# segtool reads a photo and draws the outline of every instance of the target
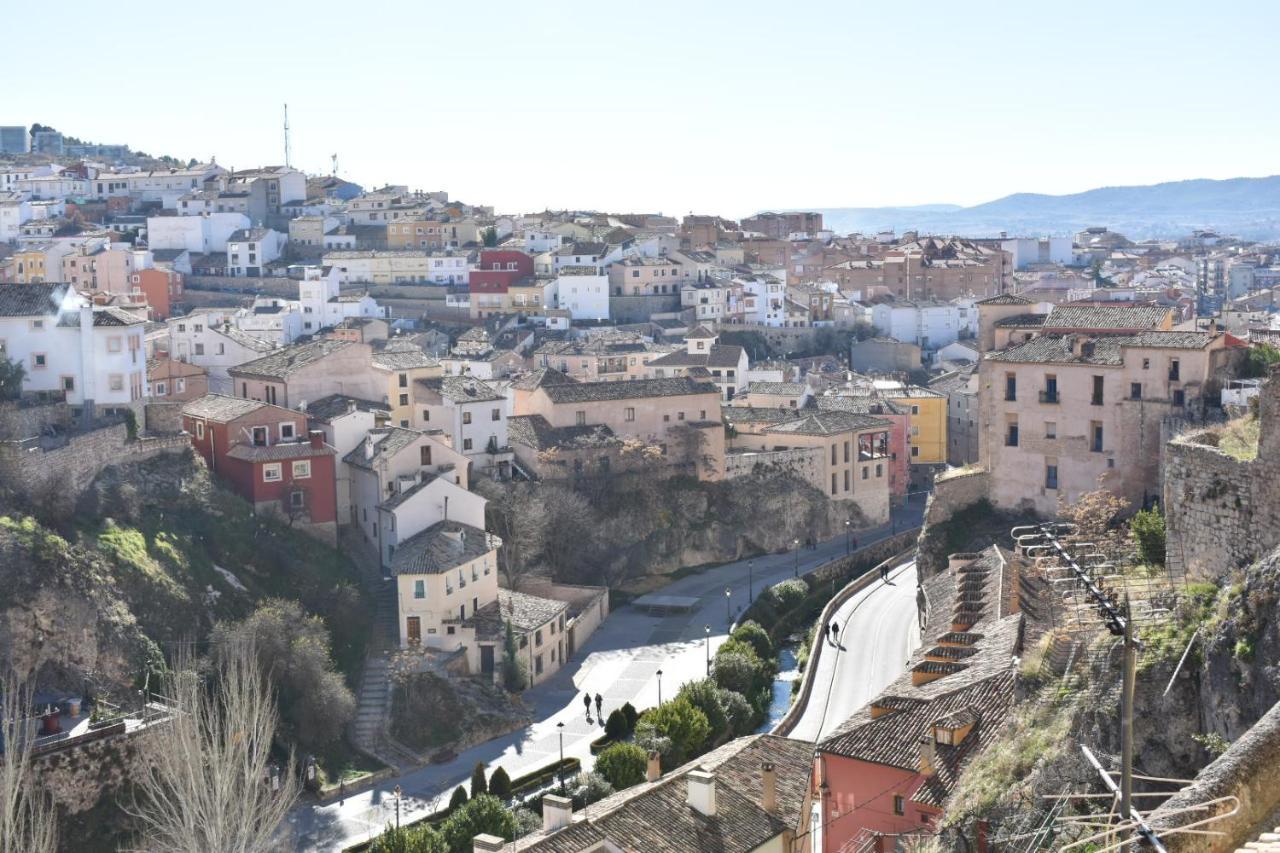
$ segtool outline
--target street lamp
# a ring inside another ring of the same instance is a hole
[[[557,724],[559,739],[559,762],[557,770],[557,774],[562,794],[564,789],[563,774],[564,757],[563,754],[563,736],[564,722],[560,720]]]
[[[798,569],[799,547],[800,541],[798,538],[793,541],[794,559],[795,559],[794,566],[793,577],[798,578]]]
[[[749,576],[749,604],[753,602],[754,598],[753,587],[753,560],[748,560]]]
[[[706,672],[707,676],[710,676],[710,658],[709,645],[710,625],[704,625],[706,660]]]
[[[726,610],[726,620],[728,625],[732,626],[731,603],[731,596],[732,594],[730,586],[725,588]]]
[[[399,831],[400,827],[400,806],[402,791],[401,787],[398,784],[393,791],[395,798],[395,822],[396,830]]]
[[[851,554],[851,520],[845,520],[846,532],[846,553],[847,555]]]
[[[662,703],[662,696],[661,681],[663,673],[661,669],[658,669],[656,673],[658,682],[658,705],[660,706]]]

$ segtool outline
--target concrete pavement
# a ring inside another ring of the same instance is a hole
[[[811,676],[814,680],[806,709],[787,737],[814,742],[830,734],[902,673],[906,662],[920,641],[916,601],[916,568],[913,560],[891,568],[888,583],[876,581],[866,589],[854,595],[837,610],[834,619],[839,628],[837,647],[820,634],[815,640],[826,645]]]
[[[700,603],[691,612],[655,617],[624,606],[609,617],[566,667],[549,680],[524,693],[535,723],[525,729],[466,750],[449,763],[420,768],[337,803],[300,805],[289,816],[289,831],[297,850],[336,851],[377,834],[394,820],[394,786],[402,787],[401,818],[404,823],[446,806],[451,789],[467,783],[475,763],[484,761],[490,774],[499,765],[513,778],[551,763],[561,754],[581,758],[584,769],[591,766],[590,742],[602,735],[603,721],[585,716],[581,695],[600,693],[604,698],[604,716],[629,700],[639,711],[658,704],[659,698],[670,699],[685,682],[705,677],[707,659],[727,637],[725,589],[730,589],[729,606],[733,619],[747,607],[749,583],[754,593],[793,576],[798,555],[789,551],[723,565],[678,580],[661,589],[664,594],[698,597]],[[846,553],[845,535],[798,552],[799,572],[806,572]],[[915,502],[894,513],[898,530],[919,524],[923,503]],[[863,548],[893,534],[887,524],[881,528],[856,534]]]

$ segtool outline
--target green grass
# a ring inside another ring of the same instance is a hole
[[[316,756],[317,768],[317,779],[322,789],[336,785],[342,782],[349,784],[356,780],[386,768],[386,765],[352,746],[344,740],[340,740],[327,748],[324,753]]]
[[[1257,459],[1260,434],[1261,421],[1258,417],[1250,415],[1230,422],[1223,427],[1218,436],[1218,449],[1240,461],[1249,461]]]

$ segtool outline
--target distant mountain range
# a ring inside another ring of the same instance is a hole
[[[885,229],[990,237],[1006,232],[1011,236],[1069,235],[1090,226],[1104,226],[1135,239],[1180,237],[1199,227],[1254,240],[1280,239],[1280,174],[1268,177],[1219,180],[1199,179],[1140,186],[1106,187],[1068,195],[1018,193],[971,207],[937,204],[902,207],[856,208],[820,208],[826,227],[840,233],[855,232],[870,233]]]

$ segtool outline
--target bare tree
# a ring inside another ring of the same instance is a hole
[[[486,512],[486,527],[503,541],[498,554],[499,566],[510,589],[518,590],[521,579],[532,570],[534,557],[542,548],[547,526],[545,510],[540,497],[533,487],[481,479],[474,484],[477,492],[487,499]]]
[[[276,835],[299,790],[292,756],[283,767],[274,766],[270,752],[277,725],[275,703],[250,645],[243,644],[222,657],[213,685],[205,685],[190,656],[179,657],[167,685],[175,715],[167,722],[156,724],[144,743],[150,767],[137,780],[138,795],[129,811],[140,823],[141,853],[172,851],[179,853],[258,853],[282,847]]]
[[[45,790],[38,786],[31,768],[31,756],[35,735],[34,721],[31,715],[32,688],[13,673],[0,680],[0,744],[3,748],[3,757],[0,761],[0,853],[53,853],[57,847],[56,811],[52,799]]]

